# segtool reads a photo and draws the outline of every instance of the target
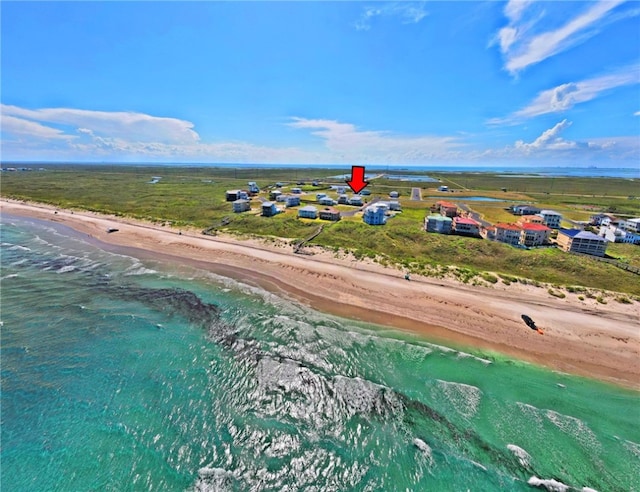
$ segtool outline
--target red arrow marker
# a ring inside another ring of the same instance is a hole
[[[365,170],[364,166],[352,166],[352,175],[351,180],[347,181],[347,183],[354,192],[354,193],[358,193],[370,183],[364,179],[365,174]]]

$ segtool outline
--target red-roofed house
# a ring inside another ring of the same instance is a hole
[[[457,208],[456,204],[450,202],[444,201],[439,201],[435,203],[441,215],[448,217],[455,217],[458,215]]]
[[[520,225],[517,224],[499,223],[494,225],[494,237],[496,241],[498,241],[513,245],[519,245],[520,243],[521,232],[522,230]]]
[[[548,242],[551,229],[541,224],[533,223],[525,223],[521,225],[520,244],[527,246],[536,246],[544,244]]]
[[[456,234],[472,236],[479,237],[479,223],[474,220],[470,218],[462,217],[454,217],[453,222],[453,230]]]

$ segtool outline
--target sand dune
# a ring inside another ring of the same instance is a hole
[[[517,284],[488,287],[471,286],[452,280],[413,276],[410,281],[405,280],[403,272],[373,263],[336,258],[329,252],[319,252],[312,256],[295,255],[290,247],[269,246],[258,240],[241,241],[230,237],[204,237],[196,231],[179,231],[165,227],[83,212],[60,210],[55,213],[53,207],[2,200],[2,213],[32,217],[61,223],[85,235],[87,240],[103,248],[143,258],[158,259],[193,265],[255,285],[294,299],[324,312],[412,331],[436,340],[503,353],[561,371],[588,376],[634,388],[640,389],[640,303],[625,305],[613,301],[604,306],[592,300],[581,301],[570,293],[564,300],[550,296],[545,289]],[[527,328],[519,317],[524,313],[529,314],[546,333],[541,335]],[[117,227],[120,231],[110,234],[105,231],[110,227]]]

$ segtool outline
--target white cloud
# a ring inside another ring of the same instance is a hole
[[[0,108],[3,115],[18,117],[23,119],[87,129],[91,130],[94,134],[135,140],[137,141],[187,144],[196,142],[200,139],[198,135],[193,129],[194,125],[190,122],[174,118],[157,117],[135,112],[110,112],[85,110],[65,108],[52,108],[32,110],[4,104]]]
[[[524,119],[546,114],[563,112],[572,108],[577,104],[583,103],[591,100],[610,90],[620,87],[640,83],[640,64],[620,69],[609,74],[574,83],[575,82],[566,83],[544,91],[540,92],[532,102],[522,109],[505,118],[498,118],[489,120],[490,124],[514,123]]]
[[[634,114],[634,116],[640,116],[640,111],[636,111]]]
[[[505,6],[504,12],[509,21],[508,25],[498,31],[496,38],[505,57],[505,67],[510,73],[514,74],[532,65],[536,64],[569,48],[593,36],[598,32],[596,28],[602,20],[609,16],[611,11],[624,2],[624,0],[600,0],[596,2],[588,3],[589,7],[586,11],[574,17],[560,27],[544,32],[534,32],[533,26],[538,20],[526,21],[523,14],[525,10],[532,2],[528,1],[519,2],[511,1]],[[632,11],[629,15],[638,15]]]
[[[412,2],[405,1],[401,2],[395,2],[382,4],[375,7],[365,7],[360,17],[355,23],[356,30],[369,30],[373,19],[377,17],[395,17],[400,19],[403,24],[419,23],[427,14],[424,6],[424,2]]]
[[[560,134],[573,124],[568,120],[564,119],[553,127],[545,131],[536,139],[532,143],[527,143],[521,140],[516,141],[514,148],[527,154],[543,151],[557,151],[586,150],[600,150],[605,148],[602,143],[598,143],[592,140],[587,142],[567,140],[561,137]]]
[[[0,129],[3,133],[21,136],[30,136],[46,140],[58,139],[65,140],[72,139],[74,136],[67,135],[61,130],[46,126],[39,123],[8,115],[3,114],[0,120]]]
[[[382,131],[363,131],[351,124],[338,122],[333,120],[295,118],[288,125],[295,128],[312,130],[311,133],[323,139],[326,147],[333,155],[360,162],[367,161],[387,161],[391,160],[395,162],[412,161],[428,158],[445,158],[450,157],[452,152],[463,145],[458,138],[447,136],[400,136]]]

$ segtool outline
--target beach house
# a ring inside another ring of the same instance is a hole
[[[458,215],[457,205],[453,203],[445,201],[437,201],[435,207],[436,209],[441,215],[453,218]]]
[[[238,213],[244,212],[250,210],[250,204],[249,200],[243,199],[239,199],[231,203],[232,204],[233,212]]]
[[[276,215],[278,212],[276,205],[272,202],[267,201],[262,203],[262,216],[269,217]]]
[[[298,217],[302,218],[315,219],[318,217],[318,211],[316,207],[311,205],[306,205],[308,206],[301,207],[298,211]]]
[[[599,231],[599,235],[605,239],[610,242],[620,243],[635,244],[640,244],[640,233],[635,233],[618,227],[612,224],[606,226],[601,226]]]
[[[347,204],[349,200],[349,199],[347,195],[343,193],[344,194],[340,194],[338,198],[338,204]]]
[[[239,196],[241,190],[227,190],[225,194],[226,201],[231,202],[233,202],[241,198]]]
[[[442,185],[438,187],[438,191],[443,192],[447,192],[449,191],[448,186],[444,185]]]
[[[326,196],[319,198],[318,201],[319,204],[325,206],[331,206],[335,204],[335,201],[331,198],[327,196]]]
[[[397,199],[399,197],[399,193],[396,191],[392,191],[389,193],[389,197]]]
[[[366,207],[364,211],[363,218],[364,222],[370,225],[382,225],[386,223],[386,219],[385,210],[383,207],[379,207],[375,204]]]
[[[451,233],[452,229],[452,218],[441,215],[430,215],[425,218],[424,227],[427,232],[431,232],[443,234],[447,234]]]
[[[476,221],[470,218],[464,217],[453,217],[453,223],[452,230],[455,234],[475,237],[479,237],[480,233],[479,228],[480,224]]]
[[[332,207],[325,207],[324,209],[320,210],[319,214],[319,218],[322,220],[336,221],[340,220],[341,216],[340,211]]]
[[[521,224],[528,223],[540,224],[544,224],[544,218],[540,215],[524,215],[519,218],[517,222]]]
[[[282,192],[279,190],[273,190],[269,192],[269,196],[270,200],[276,200],[278,196],[282,195]]]
[[[290,207],[299,206],[300,204],[300,197],[298,196],[288,195],[290,196],[286,196],[284,201],[286,206],[286,207]]]
[[[525,204],[521,204],[519,205],[514,205],[510,207],[511,212],[515,215],[535,215],[540,213],[541,209],[537,208],[537,207]]]
[[[260,190],[258,186],[257,187],[257,183],[252,181],[253,182],[248,182],[249,192],[251,194],[256,194],[260,192]]]
[[[559,229],[561,222],[562,218],[562,214],[552,210],[542,210],[537,214],[543,217],[543,224],[552,229]]]
[[[291,188],[291,193],[296,194],[301,194],[302,192],[301,188],[297,187],[293,187],[295,188]]]
[[[359,195],[354,195],[349,199],[348,203],[351,205],[357,206],[361,206],[364,204],[363,199],[363,197]]]
[[[520,242],[521,245],[529,247],[533,246],[537,246],[548,243],[551,230],[550,228],[542,224],[534,223],[525,223],[521,225]]]
[[[501,242],[512,245],[520,245],[521,230],[522,230],[519,224],[498,223],[494,225],[493,232],[493,236],[495,240]]]
[[[318,201],[322,198],[327,196],[326,193],[317,193],[316,196],[316,200]]]
[[[616,219],[613,215],[607,214],[595,214],[597,215],[592,215],[590,218],[590,224],[596,226],[604,225],[608,225],[612,222],[616,220]]]
[[[579,229],[558,229],[557,244],[563,251],[581,253],[597,256],[601,257],[605,255],[608,242],[603,237],[587,231],[583,231]]]

